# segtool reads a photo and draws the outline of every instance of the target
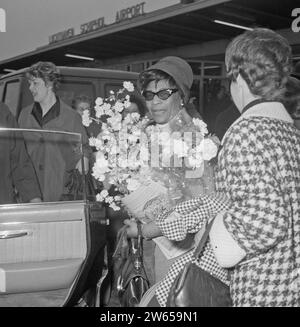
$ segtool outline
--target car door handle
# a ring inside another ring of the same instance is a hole
[[[15,230],[11,231],[7,230],[9,231],[1,231],[0,234],[0,239],[6,239],[22,237],[30,234],[29,233],[29,232],[25,230]]]

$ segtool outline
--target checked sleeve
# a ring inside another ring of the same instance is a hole
[[[214,217],[218,212],[227,208],[229,201],[224,195],[215,193],[211,195],[204,195],[181,203],[175,206],[171,212],[170,211],[166,214],[160,215],[156,221],[164,236],[173,241],[183,241],[187,236],[187,234],[197,233],[206,223],[208,219]]]

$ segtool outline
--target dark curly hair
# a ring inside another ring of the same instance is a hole
[[[35,78],[39,78],[43,79],[46,84],[49,82],[53,83],[53,91],[55,92],[58,90],[60,78],[60,74],[59,70],[54,63],[50,62],[41,62],[41,61],[34,64],[28,69],[26,73],[26,77],[29,79]]]
[[[262,28],[257,28],[246,32],[232,40],[226,49],[225,60],[228,77],[235,81],[239,73],[246,82],[252,94],[260,97],[266,100],[274,100],[281,101],[286,91],[286,84],[291,71],[291,48],[286,39],[277,33],[271,30]]]

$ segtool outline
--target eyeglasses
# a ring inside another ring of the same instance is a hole
[[[157,95],[159,99],[163,100],[167,100],[172,94],[177,92],[179,90],[177,89],[163,89],[157,92],[147,91],[143,91],[142,95],[143,95],[146,101],[150,101],[153,100],[154,96]]]

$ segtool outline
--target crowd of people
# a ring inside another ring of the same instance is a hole
[[[210,111],[208,126],[219,138],[222,143],[214,169],[215,176],[206,187],[191,189],[192,198],[185,203],[178,203],[165,215],[141,226],[144,240],[144,263],[147,276],[151,286],[139,306],[166,306],[170,288],[186,263],[192,260],[193,248],[179,257],[168,260],[152,240],[162,235],[175,242],[191,239],[213,218],[213,224],[202,257],[196,261],[198,266],[229,286],[233,306],[300,306],[300,132],[299,128],[300,106],[300,80],[291,76],[291,48],[286,39],[271,30],[259,28],[246,32],[233,39],[226,49],[225,62],[230,85],[230,96],[224,100],[224,90],[220,88],[220,99],[218,106],[226,105],[219,116],[214,115],[216,108]],[[49,131],[54,130],[80,134],[82,138],[84,161],[77,145],[71,146],[65,135],[47,134],[11,131],[2,134],[0,163],[2,167],[0,198],[0,203],[58,201],[62,198],[71,173],[75,170],[87,175],[93,163],[93,149],[88,146],[88,137],[97,136],[101,129],[101,124],[91,124],[87,129],[82,125],[81,116],[84,110],[93,110],[93,100],[82,94],[74,98],[71,108],[58,97],[59,71],[53,63],[40,62],[30,67],[27,73],[29,87],[34,99],[33,105],[23,109],[17,122],[6,106],[1,103],[0,110],[1,126]],[[140,94],[135,93],[130,95],[131,104],[122,115],[138,111],[143,116],[147,115],[161,131],[171,133],[174,120],[180,115],[182,121],[188,123],[194,118],[191,110],[187,110],[193,78],[193,71],[186,60],[169,55],[139,74],[138,83]],[[123,226],[123,219],[128,238],[136,238],[138,233],[137,222],[123,213],[116,215],[112,237],[115,245],[118,230]],[[110,304],[118,306],[117,293],[112,290]],[[118,272],[114,271],[111,285],[115,289]],[[185,208],[192,204],[194,209],[186,213]],[[167,219],[176,212],[178,219]],[[96,189],[102,186],[93,184]],[[115,213],[109,212],[113,219]]]

